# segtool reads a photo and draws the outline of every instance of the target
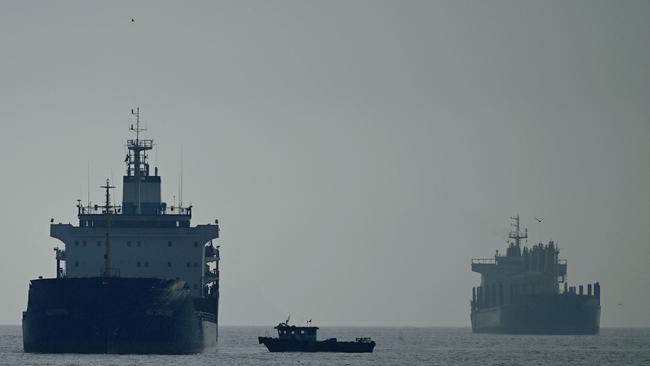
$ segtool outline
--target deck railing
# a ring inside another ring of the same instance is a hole
[[[472,265],[473,264],[496,264],[496,262],[495,258],[475,258],[471,260]]]

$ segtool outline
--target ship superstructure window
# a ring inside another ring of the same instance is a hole
[[[141,263],[139,260],[137,263],[137,267],[141,267]]]
[[[171,247],[172,246],[172,242],[170,241],[168,241],[168,247]]]
[[[76,240],[74,244],[76,245],[74,246],[79,246],[79,242],[77,241]]]
[[[137,241],[137,246],[140,247],[141,247],[141,241]]]
[[[97,245],[98,247],[101,246],[101,241],[97,241]]]
[[[167,262],[168,267],[172,267],[172,263],[171,262]]]
[[[190,264],[191,266],[190,262],[186,262],[186,267],[189,268],[190,268]]]
[[[87,246],[87,242],[85,241],[84,240],[82,244],[84,247]]]
[[[75,267],[79,267],[79,262],[77,261],[75,261],[74,264]]]
[[[194,243],[194,247],[198,247],[198,243],[196,240]]]
[[[127,241],[127,246],[130,247],[131,247],[131,241]]]

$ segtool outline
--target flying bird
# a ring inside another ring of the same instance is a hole
[[[541,223],[543,220],[543,218],[539,218],[535,217],[535,221],[536,220]]]
[[[131,22],[135,22],[135,19],[133,18],[132,17]]]

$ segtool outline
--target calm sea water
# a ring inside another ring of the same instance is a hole
[[[61,355],[23,354],[20,326],[0,326],[0,365],[58,365],[65,366],[88,365],[179,365],[184,366],[209,365],[529,365],[650,365],[650,329],[603,329],[598,336],[520,336],[472,334],[470,328],[386,328],[382,327],[366,328],[322,328],[319,332],[319,338],[336,337],[343,340],[361,336],[370,336],[378,343],[373,354],[330,354],[270,353],[257,342],[257,336],[271,334],[271,327],[221,327],[218,349],[208,353],[185,356],[84,355],[65,354]]]

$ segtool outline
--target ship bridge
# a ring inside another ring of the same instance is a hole
[[[101,205],[88,203],[83,206],[79,200],[77,204],[79,226],[68,224],[51,224],[50,235],[65,243],[65,250],[56,249],[57,263],[65,262],[65,270],[57,265],[57,274],[69,277],[92,277],[103,276],[140,277],[184,280],[192,290],[195,297],[207,296],[218,289],[218,255],[211,241],[219,237],[219,226],[217,222],[191,227],[192,206],[183,206],[181,196],[178,204],[168,206],[161,198],[161,180],[157,167],[150,169],[148,154],[154,147],[153,139],[141,139],[139,110],[131,112],[136,118],[135,126],[131,125],[131,129],[135,134],[135,139],[128,139],[126,145],[128,152],[124,160],[126,167],[123,183],[121,205],[112,205],[110,191],[113,187],[107,182],[103,187],[105,191],[105,202]]]
[[[473,302],[479,298],[491,305],[508,304],[512,298],[522,294],[559,294],[559,283],[565,282],[567,273],[567,261],[559,258],[559,250],[553,240],[545,244],[541,243],[528,247],[524,242],[528,237],[527,230],[520,231],[519,216],[512,217],[513,222],[505,255],[500,254],[498,250],[493,258],[486,258],[472,259],[471,264],[472,271],[481,274],[481,285],[473,290]]]
[[[556,273],[559,278],[559,282],[563,282],[567,274],[567,260],[558,258],[555,264],[552,257],[538,256],[527,252],[518,257],[512,257],[495,255],[495,258],[476,258],[471,260],[471,270],[487,277],[495,276],[500,274],[512,276],[521,275],[533,275],[553,272],[553,267],[556,267]],[[552,241],[545,245],[541,243],[537,244],[547,248],[551,247],[555,244]],[[533,259],[529,258],[530,255],[536,256]]]
[[[528,238],[527,228],[522,232],[520,228],[519,215],[511,218],[513,221],[511,225],[512,229],[509,234],[510,241],[506,250],[506,255],[500,255],[498,250],[493,258],[472,259],[471,266],[472,271],[482,274],[482,282],[492,282],[509,278],[522,278],[528,276],[538,277],[541,276],[552,277],[554,281],[559,278],[559,282],[563,282],[565,279],[567,268],[566,260],[559,259],[559,250],[552,240],[547,244],[540,243],[529,248],[521,242]]]

